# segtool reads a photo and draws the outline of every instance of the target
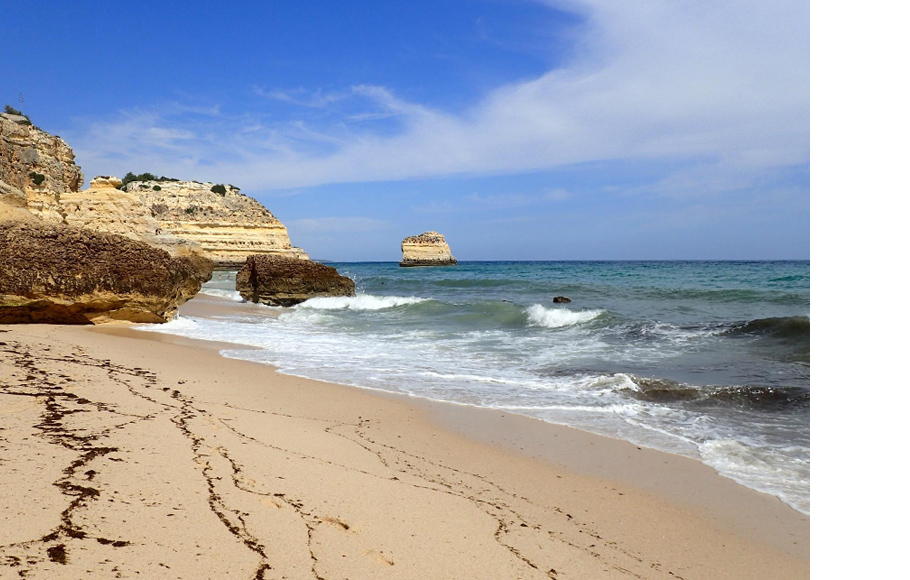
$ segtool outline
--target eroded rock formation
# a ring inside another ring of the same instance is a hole
[[[202,257],[172,257],[167,252],[115,234],[101,233],[61,224],[9,220],[0,222],[0,323],[43,322],[80,324],[120,321],[141,322],[166,322],[176,314],[178,306],[196,294],[212,272],[212,262]]]
[[[236,288],[244,299],[273,306],[291,306],[315,297],[355,296],[355,284],[353,280],[339,274],[335,268],[304,259],[297,259],[271,255],[254,255],[248,257],[244,265],[236,275]]]
[[[447,266],[456,264],[457,260],[453,256],[444,236],[434,231],[429,231],[422,234],[405,238],[401,243],[402,254],[401,267],[425,266]]]
[[[197,244],[177,237],[167,230],[153,216],[151,210],[140,196],[117,189],[122,182],[119,178],[111,176],[100,176],[92,179],[89,189],[61,194],[59,198],[60,210],[67,224],[102,232],[118,234],[165,250],[173,256],[196,254],[206,256],[203,248]]]
[[[134,195],[147,210],[157,225],[157,235],[167,235],[198,244],[206,255],[220,267],[241,267],[249,255],[267,254],[307,260],[308,256],[303,250],[292,246],[285,226],[258,201],[243,194],[235,187],[225,186],[225,194],[212,192],[213,184],[190,181],[135,181],[128,184],[127,193]]]
[[[214,184],[191,181],[135,181],[128,184],[126,192],[119,190],[122,181],[118,177],[102,176],[93,179],[89,189],[82,191],[83,175],[76,163],[73,151],[64,141],[37,128],[24,116],[0,112],[0,202],[12,207],[25,207],[43,221],[67,224],[102,232],[115,233],[164,249],[175,256],[200,252],[220,266],[240,268],[250,254],[271,254],[308,259],[304,251],[291,245],[285,226],[256,200],[240,193],[236,187],[225,186],[222,194],[212,191]]]
[[[60,222],[65,220],[59,209],[59,194],[78,190],[84,184],[81,170],[75,163],[73,150],[59,137],[51,135],[34,126],[26,117],[7,113],[0,113],[0,201],[15,206],[26,206],[33,213],[45,221]]]

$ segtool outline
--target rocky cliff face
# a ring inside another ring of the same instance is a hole
[[[457,263],[443,235],[433,231],[429,231],[422,234],[405,238],[401,246],[403,256],[399,265],[403,267],[422,266],[444,266],[453,265]]]
[[[60,210],[67,224],[103,232],[119,234],[135,240],[151,240],[159,226],[150,211],[137,196],[117,189],[121,183],[120,178],[103,176],[92,179],[89,189],[61,194],[59,198]]]
[[[25,117],[6,113],[0,113],[0,201],[15,206],[27,206],[30,211],[45,221],[56,222],[64,221],[58,202],[60,194],[77,190],[83,185],[83,176],[80,168],[75,164],[73,151],[61,138],[50,135],[36,127]]]
[[[126,192],[119,190],[120,178],[101,176],[92,180],[90,188],[82,191],[83,175],[76,163],[73,150],[61,139],[38,129],[24,116],[0,112],[0,202],[9,207],[25,208],[45,222],[63,223],[102,232],[115,233],[165,249],[174,256],[200,252],[221,267],[241,267],[250,254],[268,254],[307,259],[307,253],[291,245],[286,228],[263,205],[232,187],[225,187],[224,194],[211,191],[213,184],[190,181],[160,181],[130,182]]]
[[[68,193],[64,193],[59,196],[60,210],[67,224],[96,231],[122,235],[131,239],[144,242],[167,251],[174,256],[196,254],[205,255],[203,249],[196,243],[180,239],[162,227],[161,223],[153,217],[151,210],[140,196],[120,190],[121,179],[111,176],[100,176],[92,179],[89,189]]]
[[[250,255],[265,254],[305,259],[309,256],[302,250],[291,245],[285,226],[258,201],[239,192],[237,188],[225,186],[225,194],[212,192],[213,184],[190,181],[146,181],[129,183],[126,191],[137,199],[157,224],[157,235],[167,235],[198,244],[206,255],[221,267],[241,267]]]

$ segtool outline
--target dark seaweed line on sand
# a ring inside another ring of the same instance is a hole
[[[330,467],[346,470],[431,492],[440,492],[466,501],[498,522],[493,539],[528,567],[551,578],[559,578],[559,572],[533,556],[523,553],[511,538],[512,534],[536,534],[569,547],[597,561],[603,570],[638,578],[644,577],[632,569],[644,567],[672,578],[682,578],[676,573],[662,570],[659,562],[648,562],[639,554],[605,538],[559,508],[536,504],[527,498],[511,492],[481,474],[470,473],[376,441],[369,436],[370,420],[362,418],[356,423],[330,423],[322,429],[327,434],[353,443],[370,453],[391,473],[385,474],[369,472],[260,441],[242,432],[225,420],[200,408],[190,396],[158,385],[158,378],[150,371],[122,367],[86,356],[55,358],[47,356],[47,360],[104,368],[112,380],[126,388],[132,394],[158,406],[159,411],[145,416],[127,416],[104,404],[85,400],[55,384],[38,389],[33,383],[47,383],[49,373],[40,369],[34,357],[19,346],[0,343],[5,349],[0,352],[13,356],[17,367],[27,374],[28,391],[22,384],[15,388],[4,386],[3,393],[45,397],[41,434],[49,440],[81,454],[67,467],[58,482],[62,492],[73,497],[57,529],[41,538],[20,544],[52,544],[46,550],[49,560],[65,564],[67,542],[89,539],[73,520],[73,514],[97,500],[100,491],[74,479],[76,471],[95,459],[118,450],[95,443],[115,426],[88,436],[75,434],[64,426],[65,418],[77,410],[119,413],[129,420],[119,427],[165,414],[189,443],[197,467],[207,487],[209,508],[229,532],[260,560],[253,579],[264,580],[269,570],[268,546],[254,534],[242,510],[230,506],[218,487],[226,480],[238,491],[274,499],[293,509],[305,527],[311,574],[318,580],[325,580],[318,570],[320,559],[314,546],[314,539],[320,525],[328,523],[347,531],[351,526],[335,518],[318,516],[298,499],[276,491],[264,491],[251,488],[243,474],[244,467],[222,446],[215,447],[217,455],[230,466],[229,472],[216,473],[216,467],[204,449],[211,448],[205,437],[193,428],[193,422],[202,419],[222,425],[240,440],[270,448]],[[564,527],[544,528],[525,510],[539,510],[557,512]],[[100,543],[116,547],[130,545],[128,541],[94,538]],[[225,405],[242,411],[271,414],[266,411]],[[8,555],[10,565],[22,566],[21,559]],[[62,403],[76,404],[79,410],[65,407]],[[129,379],[138,379],[142,386],[136,387]],[[326,421],[313,418],[299,418],[305,421]],[[28,569],[20,569],[20,576],[26,576]],[[61,382],[73,382],[67,377],[60,377]],[[27,561],[35,565],[35,557]]]
[[[119,451],[117,448],[94,444],[112,431],[170,411],[172,420],[190,440],[198,459],[200,439],[195,437],[185,426],[192,413],[185,402],[174,404],[163,402],[136,389],[123,375],[140,379],[145,390],[157,388],[157,376],[143,369],[122,367],[105,360],[94,359],[86,356],[36,357],[20,344],[0,342],[0,353],[12,359],[13,365],[27,376],[17,385],[0,384],[0,392],[6,395],[35,397],[43,402],[42,421],[35,427],[43,438],[51,443],[79,453],[78,457],[63,469],[61,477],[53,483],[63,494],[74,497],[60,516],[60,524],[42,537],[0,547],[0,552],[14,548],[26,549],[37,544],[53,544],[45,549],[49,561],[59,564],[67,565],[67,546],[69,542],[93,539],[99,543],[117,548],[130,545],[129,541],[104,538],[89,538],[83,528],[74,521],[74,514],[100,497],[100,490],[76,479],[76,472],[97,458]],[[90,401],[63,388],[62,384],[74,384],[73,379],[64,375],[56,375],[39,367],[38,360],[88,366],[105,370],[113,381],[122,385],[132,394],[161,407],[161,411],[143,416],[125,414],[104,403]],[[231,522],[227,514],[235,511],[224,505],[214,490],[214,482],[207,470],[202,468],[209,490],[209,506],[225,527],[245,545],[263,558],[253,578],[263,580],[265,571],[269,568],[263,547],[244,528]],[[111,413],[131,419],[88,435],[81,435],[65,426],[66,417],[78,412],[86,412],[91,410]],[[23,559],[17,556],[7,556],[7,564],[18,569],[19,577],[27,577],[31,570],[23,565]],[[32,555],[25,558],[24,563],[33,566],[39,564],[39,557]],[[102,467],[85,472],[88,481],[94,479]],[[173,399],[179,399],[179,391],[170,393]]]
[[[66,389],[65,385],[72,385],[75,380],[65,375],[52,373],[41,368],[37,363],[36,357],[20,344],[13,342],[0,342],[0,354],[12,360],[12,364],[24,377],[16,384],[0,383],[0,394],[34,398],[43,405],[40,422],[33,426],[45,441],[77,453],[76,459],[69,463],[53,483],[64,495],[72,498],[60,515],[60,524],[40,538],[0,546],[0,550],[21,549],[40,544],[52,544],[45,549],[48,559],[57,564],[67,564],[67,541],[92,539],[101,544],[119,548],[129,545],[128,541],[96,537],[90,538],[83,528],[74,521],[74,514],[99,498],[99,489],[86,484],[94,479],[98,472],[94,469],[83,472],[85,479],[81,479],[76,474],[94,460],[118,451],[117,448],[97,444],[113,430],[149,419],[151,415],[141,416],[121,412],[108,405],[83,398]],[[102,412],[124,417],[128,420],[87,435],[79,434],[65,425],[66,418],[71,415],[88,411]],[[49,356],[42,359],[104,368],[107,362],[90,360],[74,356],[58,359]],[[27,577],[30,568],[23,567],[22,557],[7,556],[7,564],[18,569],[19,577]],[[24,560],[31,566],[38,564],[38,558],[33,555]]]

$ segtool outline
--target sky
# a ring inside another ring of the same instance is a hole
[[[346,261],[399,260],[401,239],[430,229],[442,232],[459,260],[809,259],[809,3],[773,0],[442,0],[270,2],[1,2],[4,20],[0,37],[0,100],[26,112],[39,127],[66,139],[87,176],[149,172],[178,178],[232,184],[264,203],[288,228],[292,241],[316,259]]]

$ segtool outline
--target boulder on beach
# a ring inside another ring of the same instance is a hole
[[[434,231],[429,231],[419,235],[406,237],[401,243],[402,259],[399,265],[403,267],[428,266],[447,266],[457,264],[457,259],[453,256],[444,236]]]
[[[11,219],[0,222],[0,323],[52,323],[75,324],[114,322],[165,322],[173,318],[179,306],[196,294],[212,272],[212,261],[198,256],[173,257],[165,251],[119,235],[92,231],[61,224]]]
[[[248,256],[244,265],[236,275],[236,289],[245,300],[272,306],[291,306],[316,297],[355,296],[355,284],[353,280],[339,274],[335,268],[306,259],[298,259],[272,255],[262,254]]]

